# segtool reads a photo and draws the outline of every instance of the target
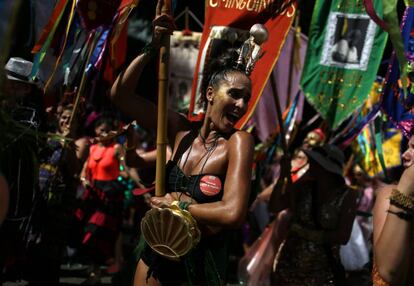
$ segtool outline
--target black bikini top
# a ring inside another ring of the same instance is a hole
[[[199,203],[206,203],[218,201],[222,199],[224,189],[225,176],[216,174],[202,173],[195,175],[186,176],[178,165],[179,161],[185,152],[192,144],[198,134],[196,131],[191,131],[184,136],[180,142],[173,160],[168,161],[166,168],[166,180],[167,192],[180,192],[185,193],[190,196]],[[208,160],[208,155],[205,159]]]

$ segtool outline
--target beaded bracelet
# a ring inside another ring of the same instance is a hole
[[[386,211],[391,214],[396,215],[397,217],[406,221],[412,221],[414,217],[414,215],[412,213],[404,212],[406,211],[395,212],[390,210]]]
[[[392,189],[391,195],[390,198],[390,204],[402,209],[412,214],[414,213],[414,199],[411,197],[402,193],[396,189]]]
[[[180,209],[184,210],[188,210],[189,205],[191,204],[190,202],[180,201],[179,200],[178,205],[180,208]]]

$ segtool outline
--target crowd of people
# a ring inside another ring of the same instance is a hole
[[[151,133],[157,129],[157,105],[134,92],[144,69],[163,44],[162,38],[172,33],[175,26],[172,18],[162,13],[159,4],[153,24],[152,41],[119,75],[108,92],[114,105],[110,110],[86,110],[84,106],[73,105],[73,97],[63,97],[56,108],[44,109],[39,98],[40,90],[35,81],[29,77],[32,63],[19,58],[11,58],[6,65],[2,89],[0,124],[9,123],[10,132],[19,126],[28,136],[17,137],[0,148],[14,154],[12,164],[0,163],[0,282],[24,278],[32,285],[59,285],[60,269],[63,263],[83,262],[90,265],[85,284],[98,285],[104,264],[107,273],[126,275],[127,264],[134,269],[128,276],[129,285],[226,285],[231,279],[230,267],[234,241],[244,246],[239,258],[248,253],[252,244],[259,241],[263,227],[274,221],[272,233],[278,240],[268,240],[273,251],[272,262],[260,285],[294,286],[375,285],[412,285],[412,223],[414,216],[414,135],[410,138],[407,149],[402,155],[404,171],[393,185],[383,183],[380,178],[369,177],[354,158],[329,142],[323,128],[317,128],[307,133],[303,142],[290,156],[277,151],[272,161],[266,167],[269,173],[260,180],[260,192],[252,193],[255,137],[248,132],[236,129],[236,123],[246,114],[253,84],[246,70],[238,61],[239,56],[236,50],[228,50],[221,56],[210,61],[203,77],[201,97],[204,103],[205,115],[202,121],[191,122],[181,113],[167,111],[167,150],[165,195],[155,197],[153,190],[156,155]],[[201,237],[190,251],[176,260],[164,256],[143,238],[139,226],[146,210],[170,208],[193,218]],[[134,258],[126,262],[123,244],[126,225],[135,228],[136,246]],[[254,210],[263,205],[270,206],[264,221]],[[255,286],[248,274],[241,283]],[[3,162],[11,162],[10,156],[2,155]],[[356,252],[367,253],[367,257],[357,256]],[[248,235],[242,235],[242,230],[251,230]],[[137,123],[129,125],[125,118]],[[262,226],[253,232],[254,225]]]

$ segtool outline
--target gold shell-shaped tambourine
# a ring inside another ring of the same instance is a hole
[[[141,232],[148,245],[157,253],[171,260],[178,260],[198,244],[201,234],[199,229],[195,220],[188,211],[182,209],[178,206],[178,202],[173,202],[170,207],[152,209],[147,212],[141,222]]]

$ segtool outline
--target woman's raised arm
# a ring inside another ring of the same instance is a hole
[[[144,52],[137,56],[129,65],[125,70],[121,72],[115,81],[111,89],[111,97],[113,101],[123,113],[136,120],[138,124],[147,129],[156,130],[157,126],[157,105],[148,100],[135,94],[135,89],[145,67],[150,61],[152,57],[159,49],[161,45],[161,38],[165,35],[171,34],[175,26],[173,20],[170,16],[161,13],[158,4],[156,17],[153,22],[154,29],[151,43],[147,47]],[[183,128],[183,124],[187,127],[187,120],[176,112],[168,111],[168,136],[170,140],[173,140],[177,131]]]

